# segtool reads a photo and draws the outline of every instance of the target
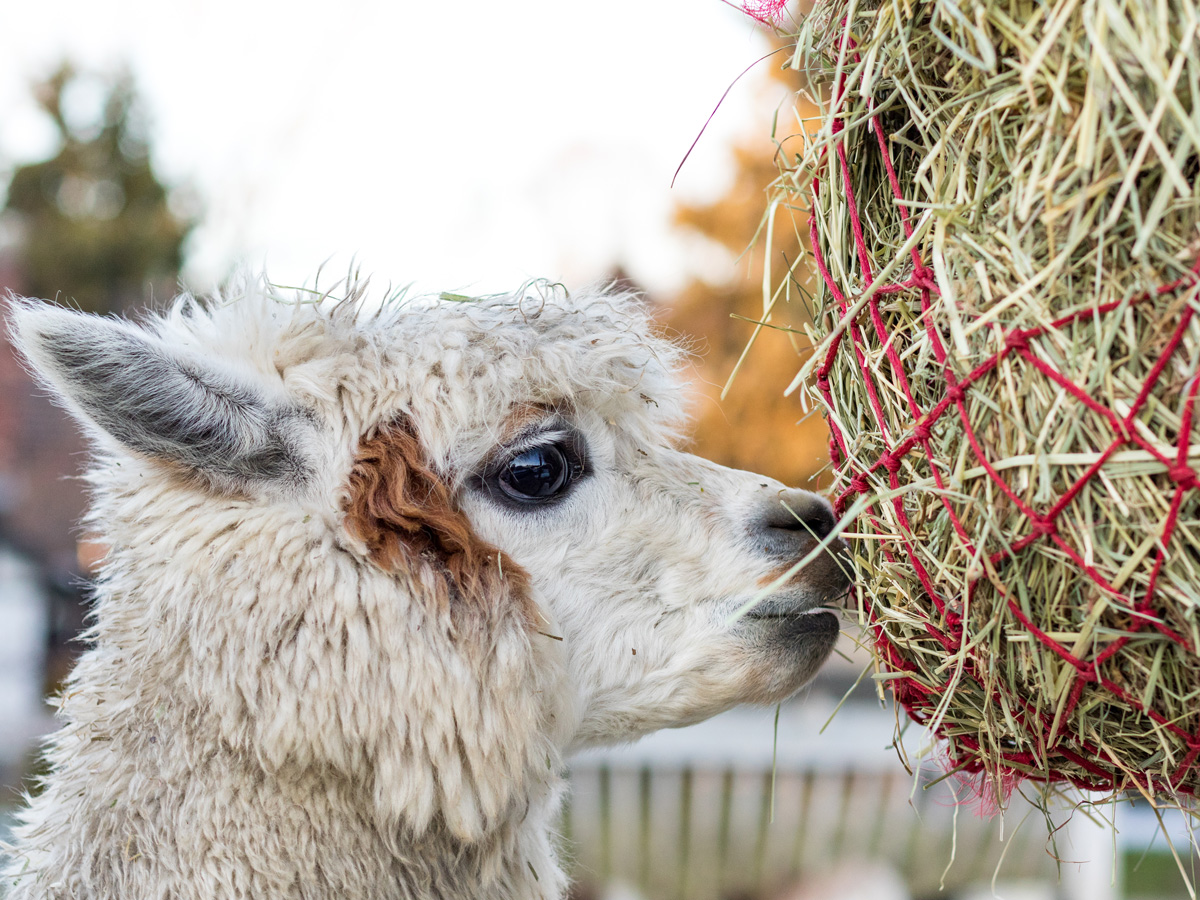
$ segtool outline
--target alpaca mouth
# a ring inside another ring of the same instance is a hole
[[[760,639],[766,641],[768,646],[782,650],[801,652],[810,655],[816,653],[822,662],[837,641],[841,628],[840,615],[835,610],[822,606],[788,612],[765,612],[753,611],[745,617],[752,621]]]
[[[836,636],[840,630],[840,614],[833,609],[821,606],[802,610],[771,612],[754,610],[746,614],[746,618],[761,623],[779,632],[779,636],[792,640],[799,638],[821,636]]]
[[[848,600],[853,593],[854,583],[843,576],[837,579],[841,583],[829,586],[829,590],[821,592],[825,595],[814,601],[811,591],[779,593],[765,598],[745,613],[746,618],[762,620],[767,619],[791,619],[828,614],[836,619],[842,610],[846,608]]]
[[[765,598],[745,613],[745,617],[771,630],[771,641],[780,640],[787,644],[794,644],[797,640],[807,646],[815,639],[831,647],[840,631],[841,612],[846,608],[848,599],[853,593],[853,581],[839,570],[831,583],[814,598],[812,590],[779,593]]]
[[[782,619],[791,619],[815,616],[823,614],[837,615],[837,611],[826,606],[820,606],[801,609],[787,609],[763,608],[766,604],[761,605],[745,613],[747,618],[759,620]]]
[[[782,638],[787,644],[798,639],[821,637],[826,638],[835,637],[840,630],[840,614],[827,601],[814,604],[811,597],[776,596],[767,598],[746,613],[745,618],[771,630],[773,640]]]

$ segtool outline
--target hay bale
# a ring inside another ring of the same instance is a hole
[[[815,374],[807,389],[829,413],[838,507],[852,513],[868,624],[885,680],[908,713],[946,739],[954,767],[989,775],[1001,801],[1014,778],[1174,796],[1200,793],[1200,409],[1200,283],[1200,14],[1192,0],[946,2],[823,0],[797,34],[793,65],[805,71],[823,115],[779,180],[775,202],[810,205],[815,260],[823,282],[815,332],[816,352],[792,386]]]

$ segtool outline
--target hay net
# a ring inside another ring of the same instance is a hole
[[[1200,357],[1200,43],[1197,7],[1188,0],[943,2],[823,0],[800,27],[791,64],[802,70],[822,113],[777,181],[774,201],[810,210],[812,248],[822,287],[811,359],[801,374],[830,419],[837,508],[855,516],[856,550],[870,633],[882,678],[911,717],[945,738],[953,767],[988,776],[1002,803],[1015,778],[1162,795],[1200,792],[1200,440],[1195,419]]]

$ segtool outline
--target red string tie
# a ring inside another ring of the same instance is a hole
[[[1056,522],[1052,519],[1046,518],[1034,518],[1032,524],[1032,531],[1035,535],[1046,536],[1057,534],[1058,530]]]
[[[816,380],[815,384],[818,390],[823,394],[828,394],[830,389],[830,380],[823,374],[819,374]]]
[[[1185,465],[1179,465],[1169,469],[1168,474],[1178,487],[1184,490],[1189,490],[1197,486],[1197,476],[1194,470]]]
[[[911,287],[923,290],[934,290],[936,287],[936,279],[932,270],[923,268],[915,271],[907,284]]]
[[[850,481],[848,487],[848,492],[863,494],[869,493],[870,489],[869,481],[861,474],[856,474]]]
[[[891,474],[895,474],[901,469],[901,461],[892,454],[886,454],[881,460],[883,467]]]
[[[931,427],[925,422],[921,422],[914,427],[913,436],[918,441],[923,442],[929,440],[931,436]]]
[[[1029,345],[1029,339],[1027,334],[1020,330],[1014,330],[1007,335],[1005,341],[1005,347],[1007,351],[1016,352],[1027,350]]]
[[[965,391],[959,385],[953,385],[947,392],[947,396],[953,403],[958,404],[965,398]]]

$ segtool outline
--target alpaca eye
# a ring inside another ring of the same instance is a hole
[[[572,491],[577,482],[591,474],[587,444],[582,435],[569,426],[561,425],[556,428],[545,427],[516,437],[505,453],[472,478],[469,484],[495,502],[514,510],[551,506],[565,499]]]
[[[569,485],[572,479],[573,469],[562,448],[554,444],[525,450],[511,459],[498,473],[497,484],[506,496],[519,502],[528,503],[544,502],[560,495]]]

